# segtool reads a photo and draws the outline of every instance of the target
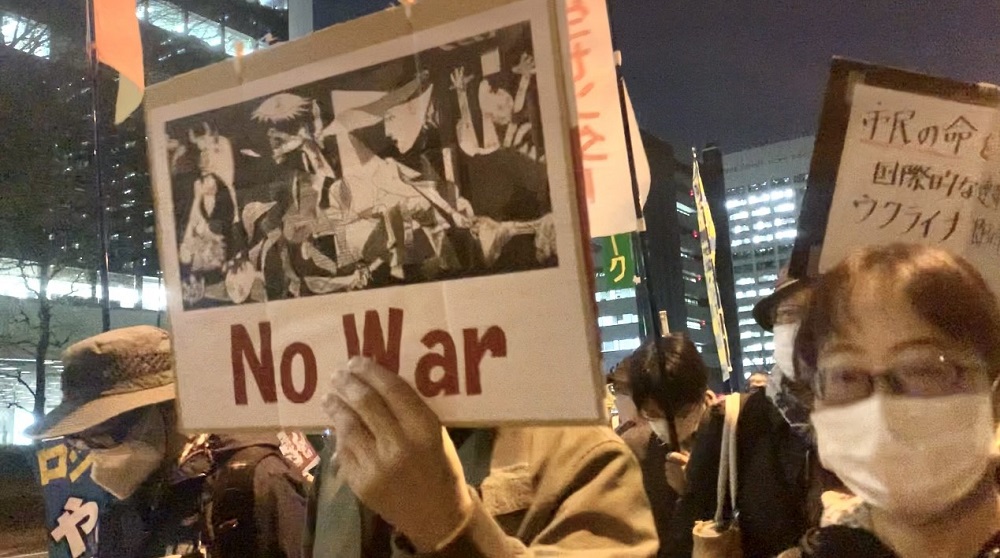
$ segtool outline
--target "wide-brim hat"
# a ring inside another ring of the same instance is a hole
[[[782,270],[782,275],[779,276],[777,283],[773,292],[764,298],[757,302],[752,311],[752,314],[757,324],[767,331],[773,331],[775,315],[775,311],[779,305],[790,297],[807,287],[807,281],[803,279],[789,277],[786,270]]]
[[[150,326],[136,326],[109,331],[81,341],[69,347],[63,355],[64,369],[62,383],[63,400],[56,408],[26,430],[26,434],[33,439],[48,439],[79,433],[132,410],[173,400],[176,396],[175,379],[170,348],[169,336],[166,331]]]

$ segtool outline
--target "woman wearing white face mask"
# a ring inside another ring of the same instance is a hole
[[[691,442],[715,396],[708,388],[708,372],[694,344],[685,335],[673,334],[652,342],[645,343],[617,366],[612,375],[614,389],[631,399],[637,412],[636,425],[622,435],[638,458],[642,467],[644,488],[650,501],[659,536],[662,541],[672,520],[676,500],[685,489],[685,466]]]
[[[825,516],[825,526],[806,537],[802,547],[783,554],[790,557],[874,556],[971,558],[1000,555],[1000,499],[994,474],[995,383],[1000,369],[1000,306],[979,273],[965,261],[935,248],[910,245],[892,245],[862,249],[819,279],[796,341],[797,377],[814,395],[812,419],[821,461],[857,496],[858,506],[845,511],[842,498],[824,497],[826,503],[840,502],[840,514]]]

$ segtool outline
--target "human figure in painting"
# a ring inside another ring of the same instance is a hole
[[[516,98],[503,89],[490,84],[490,78],[483,78],[479,86],[480,109],[483,115],[483,145],[478,144],[467,88],[474,80],[466,75],[465,68],[457,67],[451,74],[452,89],[456,92],[460,115],[455,131],[463,156],[461,163],[466,176],[461,193],[471,202],[483,232],[479,236],[493,268],[507,270],[529,269],[553,260],[556,251],[546,171],[541,150],[525,143],[525,138],[533,135],[530,119],[518,125],[514,117],[524,109],[534,67],[532,58],[526,52],[513,72],[521,75]],[[493,52],[482,57],[483,75],[499,73],[499,53]],[[497,230],[500,234],[499,250],[489,248],[489,238]],[[501,146],[498,129],[505,139]]]
[[[231,141],[211,128],[208,123],[203,123],[203,134],[196,134],[194,130],[188,130],[189,142],[197,152],[197,164],[198,174],[192,184],[193,194],[187,222],[180,245],[179,258],[182,265],[188,267],[190,271],[187,281],[191,288],[188,292],[192,301],[206,297],[219,300],[226,299],[224,280],[230,262],[238,256],[244,247],[239,234],[239,214],[234,184],[235,165]],[[178,164],[186,149],[177,148],[174,152],[173,163]]]

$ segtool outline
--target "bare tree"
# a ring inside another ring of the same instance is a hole
[[[0,23],[7,33],[0,33],[0,46],[4,46],[37,56],[47,57],[51,48],[51,32],[48,26],[21,15],[9,13],[0,12]]]
[[[76,276],[96,267],[96,232],[87,216],[95,210],[88,186],[90,176],[85,141],[88,135],[85,98],[80,88],[79,70],[17,51],[0,48],[0,62],[6,75],[18,75],[20,80],[0,80],[0,127],[5,133],[4,151],[0,155],[0,191],[4,192],[0,209],[0,273],[9,280],[16,278],[22,286],[20,300],[10,301],[13,308],[5,318],[8,343],[20,348],[34,360],[34,386],[18,374],[14,379],[34,396],[33,414],[38,418],[45,413],[47,363],[51,351],[66,341],[55,336],[53,318],[59,298],[75,294],[62,286],[77,284]],[[53,285],[61,286],[54,293]]]

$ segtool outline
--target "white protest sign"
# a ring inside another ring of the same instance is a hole
[[[819,266],[821,272],[829,269],[860,246],[907,242],[936,245],[962,256],[974,263],[996,292],[1000,292],[1000,184],[994,171],[1000,152],[996,143],[997,110],[989,107],[857,83],[851,94],[851,110]]]
[[[409,382],[448,425],[601,421],[603,413],[595,325],[580,219],[582,201],[574,180],[568,106],[558,28],[564,14],[545,0],[424,0],[411,8],[387,10],[244,58],[241,74],[228,62],[151,87],[146,100],[160,253],[168,295],[182,424],[188,431],[255,428],[321,429],[329,422],[320,405],[331,373],[353,355],[368,355]],[[490,75],[482,75],[484,57],[491,61]]]
[[[637,224],[629,163],[609,18],[605,0],[566,0],[568,27],[570,76],[574,85],[581,161],[588,207],[590,236],[600,237],[635,231]],[[650,184],[648,166],[636,123],[631,120],[631,136],[640,185],[640,199],[644,200]]]

